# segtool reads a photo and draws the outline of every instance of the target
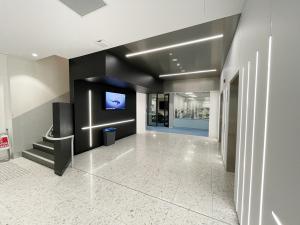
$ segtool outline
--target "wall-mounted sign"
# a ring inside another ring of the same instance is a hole
[[[0,150],[5,150],[10,148],[9,143],[9,138],[7,134],[0,134]]]

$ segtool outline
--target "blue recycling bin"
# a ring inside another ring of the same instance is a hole
[[[103,129],[103,136],[104,140],[102,141],[104,141],[104,145],[107,146],[111,145],[115,143],[116,132],[116,128],[107,128]]]

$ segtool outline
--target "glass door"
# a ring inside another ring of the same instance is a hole
[[[157,108],[157,94],[149,94],[148,97],[148,114],[147,116],[148,126],[157,126],[157,114],[156,116]]]

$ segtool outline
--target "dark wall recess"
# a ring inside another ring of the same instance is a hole
[[[82,130],[83,127],[89,126],[89,108],[88,93],[91,89],[92,97],[92,125],[96,125],[132,119],[136,119],[136,91],[128,88],[121,88],[98,82],[90,82],[82,80],[76,80],[74,83],[74,111],[75,119],[74,117],[75,125],[75,155],[99,146],[103,145],[103,131],[104,127],[92,129],[92,147],[90,147],[89,140],[89,130]],[[122,110],[105,110],[105,93],[106,91],[126,94],[126,109]],[[116,137],[117,141],[119,139],[136,133],[136,121],[127,123],[110,126],[108,126],[117,128]]]

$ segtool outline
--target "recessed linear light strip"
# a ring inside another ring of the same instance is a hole
[[[215,72],[218,70],[214,69],[209,69],[211,70],[203,70],[195,71],[180,73],[167,74],[159,75],[160,78],[163,77],[180,76],[183,75],[200,74],[205,73]]]
[[[244,91],[245,69],[243,66],[242,71],[242,82],[241,99],[241,115],[239,127],[239,152],[238,167],[237,184],[237,201],[236,206],[238,210],[239,206],[239,199],[240,181],[240,172],[241,158],[241,154],[242,144],[241,146],[242,140],[242,134],[243,116],[243,111],[244,103],[243,105],[244,97]]]
[[[92,105],[91,107],[92,103],[91,105],[92,99],[92,94],[90,89],[88,92],[89,109],[89,127],[93,126],[92,125]],[[89,132],[89,144],[91,148],[92,146],[92,130],[90,127]]]
[[[102,124],[92,126],[84,127],[81,129],[84,130],[93,129],[103,127],[114,125],[127,123],[132,122],[136,121],[134,120],[136,119],[131,119],[127,120],[119,121],[115,122]]]
[[[242,198],[241,205],[242,203],[241,212],[241,224],[245,224],[243,223],[244,219],[244,209],[245,199],[244,201],[245,193],[245,184],[246,168],[247,150],[247,146],[248,128],[248,120],[249,102],[249,95],[250,77],[250,68],[251,64],[249,60],[248,62],[248,66],[247,81],[247,86],[246,105],[246,110],[245,125],[245,129],[244,148],[244,152],[243,167],[243,171],[242,190]]]
[[[253,117],[252,139],[251,157],[250,162],[251,160],[250,175],[250,179],[249,196],[248,215],[248,225],[251,225],[250,220],[251,222],[251,216],[252,198],[252,190],[253,174],[254,148],[255,144],[255,140],[256,122],[256,113],[257,95],[257,85],[258,73],[259,53],[257,50],[256,54],[256,58],[255,75],[255,81],[254,98]]]
[[[156,48],[147,50],[134,53],[127,54],[126,56],[127,58],[136,56],[146,54],[152,53],[169,49],[185,46],[194,44],[209,41],[211,40],[223,38],[224,35],[223,34],[219,34],[217,35],[208,37],[194,40],[186,42],[184,42],[172,45]]]
[[[279,218],[278,217],[274,212],[275,211],[272,211],[272,215],[274,219],[277,224],[278,225],[283,225]]]
[[[264,194],[264,189],[265,169],[266,156],[267,146],[267,138],[269,123],[268,125],[269,108],[270,88],[271,67],[272,45],[272,36],[269,37],[268,55],[267,80],[266,99],[265,117],[264,132],[263,154],[262,176],[261,179],[261,188],[260,205],[259,224],[260,225],[262,225],[263,202]]]

